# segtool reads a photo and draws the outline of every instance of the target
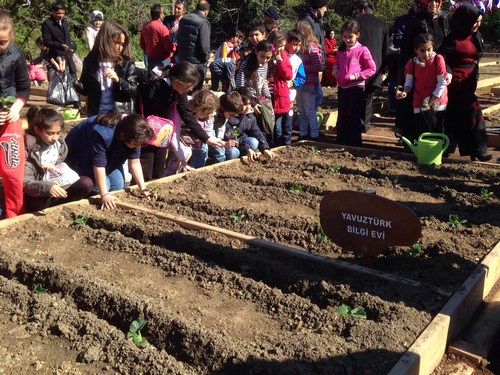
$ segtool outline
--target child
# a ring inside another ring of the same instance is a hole
[[[29,77],[30,81],[35,83],[36,86],[46,81],[47,81],[47,73],[45,69],[44,70],[44,65],[47,65],[49,63],[48,48],[43,42],[42,37],[38,37],[35,42],[40,51],[40,55],[35,58],[31,60],[29,68]]]
[[[237,89],[237,93],[241,95],[241,99],[243,104],[243,109],[242,113],[235,117],[229,119],[226,128],[225,137],[228,138],[236,139],[238,143],[238,155],[246,155],[249,163],[251,163],[257,160],[256,150],[258,149],[267,159],[271,160],[274,158],[274,154],[270,149],[265,136],[258,126],[256,118],[253,113],[254,103],[252,99],[251,92],[247,88],[243,87]]]
[[[129,169],[142,194],[149,199],[153,196],[151,190],[146,188],[142,172],[140,160],[141,146],[153,137],[154,133],[143,117],[137,114],[128,115],[118,112],[89,117],[71,129],[66,138],[66,142],[69,150],[67,160],[68,165],[80,175],[92,178],[95,184],[94,191],[100,193],[102,204],[100,209],[116,209],[115,197],[109,194],[109,191],[124,189],[125,179],[123,168],[124,161],[128,160]]]
[[[238,49],[239,43],[244,37],[243,33],[237,29],[232,29],[228,34],[228,38],[217,50],[215,54],[214,61],[210,64],[211,78],[212,83],[210,89],[213,91],[218,91],[219,85],[219,81],[222,81],[222,91],[227,92],[232,91],[235,87],[235,82],[234,84],[236,65],[240,59],[240,55]]]
[[[196,117],[199,123],[210,137],[216,137],[214,126],[214,115],[218,108],[219,102],[215,94],[209,90],[201,90],[194,94],[189,103],[190,108]],[[199,168],[205,166],[208,156],[208,145],[204,142],[199,149],[193,149],[190,161],[190,166],[193,168]],[[216,138],[223,138],[221,136]]]
[[[256,101],[256,105],[255,110],[258,115],[261,122],[261,128],[264,132],[269,142],[272,140],[274,129],[274,112],[272,108],[271,97],[269,89],[267,76],[268,74],[268,63],[273,56],[274,45],[265,40],[261,40],[257,45],[252,53],[242,61],[237,75],[236,82],[236,87],[246,87],[250,88],[253,97]]]
[[[117,111],[132,113],[133,109],[133,101],[137,93],[135,65],[131,59],[130,40],[125,29],[114,21],[108,20],[103,23],[92,50],[84,60],[82,74],[79,81],[75,83],[75,87],[81,95],[87,96],[87,116]]]
[[[36,106],[29,109],[27,114],[28,128],[25,135],[26,155],[26,160],[24,178],[24,195],[26,210],[31,211],[43,210],[48,207],[85,198],[93,190],[93,181],[88,177],[84,176],[80,177],[64,163],[68,152],[67,145],[60,136],[64,123],[62,115],[54,109]]]
[[[338,106],[337,133],[337,143],[342,145],[361,146],[362,142],[361,134],[362,132],[365,109],[363,105],[363,96],[365,80],[374,74],[376,70],[375,64],[369,50],[358,42],[360,34],[360,29],[359,24],[355,21],[346,21],[341,29],[342,41],[337,53],[337,60],[334,65],[332,72],[338,83]]]
[[[0,77],[0,97],[13,97],[13,103],[2,112],[0,112],[0,175],[2,179],[5,197],[4,208],[6,219],[23,213],[23,181],[25,157],[24,150],[24,143],[20,112],[29,97],[30,83],[25,57],[13,43],[14,35],[14,26],[13,21],[7,11],[0,10]]]
[[[319,138],[319,126],[316,114],[319,106],[323,98],[322,90],[319,79],[319,73],[322,68],[322,52],[320,44],[316,38],[309,22],[305,20],[302,20],[297,23],[296,27],[302,36],[302,52],[300,56],[304,65],[306,76],[305,82],[297,93],[297,103],[299,114],[297,121],[300,133],[298,138],[301,140],[307,139],[316,140]]]
[[[300,33],[297,29],[291,29],[286,36],[286,40],[285,51],[287,52],[292,68],[292,79],[288,83],[290,95],[291,108],[295,100],[296,99],[297,91],[304,83],[306,78],[303,64],[301,58],[296,54],[300,51],[302,43],[302,37]],[[293,110],[290,109],[288,117],[285,125],[283,125],[282,132],[282,140],[285,145],[291,145],[293,126]]]
[[[288,85],[288,81],[292,79],[292,67],[287,52],[285,52],[286,38],[285,34],[280,31],[274,31],[267,40],[273,44],[275,48],[273,62],[269,66],[268,77],[270,77],[270,86],[272,90],[273,109],[275,114],[275,123],[272,141],[272,145],[284,145],[287,137],[283,137],[283,127],[287,124],[290,107],[290,91]]]
[[[266,29],[264,24],[257,22],[258,23],[253,23],[250,27],[248,31],[248,43],[246,47],[242,52],[244,58],[252,53],[259,42],[266,39]]]
[[[243,111],[243,103],[240,95],[237,91],[233,91],[223,95],[219,99],[219,109],[214,120],[214,131],[216,136],[224,142],[222,147],[209,146],[209,154],[212,159],[217,162],[221,162],[232,159],[238,158],[240,155],[238,148],[237,139],[231,131],[227,132],[227,124],[229,119],[234,117]]]
[[[447,93],[446,80],[447,74],[445,61],[443,57],[433,51],[433,37],[429,34],[420,34],[415,39],[414,45],[416,56],[407,62],[405,70],[406,74],[405,79],[404,91],[398,93],[398,97],[404,99],[407,94],[413,90],[413,102],[414,124],[410,134],[404,134],[411,140],[417,139],[423,132],[443,132],[444,118],[448,100]]]
[[[85,32],[85,37],[87,48],[91,51],[95,42],[96,37],[103,23],[104,17],[102,12],[98,10],[94,10],[91,14],[91,26],[86,27]]]

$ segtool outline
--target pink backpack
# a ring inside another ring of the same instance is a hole
[[[146,143],[158,147],[169,147],[171,143],[173,135],[175,132],[175,124],[170,119],[166,119],[155,115],[151,115],[146,118],[148,124],[154,132],[154,137]]]

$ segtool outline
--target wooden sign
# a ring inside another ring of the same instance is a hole
[[[326,235],[334,242],[346,250],[373,257],[379,254],[388,246],[409,246],[417,242],[421,234],[421,225],[419,219],[412,210],[398,203],[374,194],[344,190],[330,193],[324,196],[320,205],[320,223]]]

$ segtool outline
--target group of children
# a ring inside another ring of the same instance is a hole
[[[287,34],[276,28],[267,35],[264,24],[256,24],[249,31],[249,49],[237,48],[243,34],[235,30],[217,52],[213,73],[229,68],[222,80],[224,93],[219,97],[211,90],[196,91],[190,99],[188,95],[201,78],[194,64],[183,61],[161,72],[138,69],[132,61],[129,36],[122,26],[111,20],[102,21],[102,14],[97,14],[95,20],[100,28],[90,52],[83,62],[83,72],[74,86],[79,93],[88,97],[87,113],[90,117],[70,131],[65,142],[59,137],[64,123],[59,113],[49,108],[32,108],[28,113],[28,128],[24,139],[19,114],[29,95],[29,81],[25,58],[13,44],[13,22],[7,12],[0,11],[0,68],[8,79],[0,82],[0,96],[14,96],[16,100],[5,115],[0,114],[0,171],[5,192],[5,217],[11,217],[23,212],[23,183],[27,209],[38,209],[60,202],[81,198],[93,192],[100,194],[103,208],[114,209],[115,202],[109,191],[124,188],[126,160],[133,179],[147,198],[153,193],[144,187],[146,181],[181,171],[203,167],[209,158],[216,163],[246,155],[250,163],[255,161],[257,149],[268,159],[273,159],[272,145],[290,145],[292,138],[292,102],[297,102],[299,138],[315,140],[320,136],[317,111],[323,96],[319,76],[323,66],[321,47],[309,23],[301,19]],[[338,83],[338,103],[337,140],[339,144],[361,146],[364,81],[375,73],[375,64],[369,50],[359,43],[360,27],[356,21],[347,21],[340,30],[342,40],[332,72]],[[415,39],[415,57],[407,63],[405,89],[397,94],[400,99],[413,92],[413,106],[417,121],[441,132],[447,103],[446,70],[444,59],[433,51],[432,36],[423,33]],[[150,116],[170,121],[169,141],[162,145],[149,142],[157,136],[148,123]],[[212,89],[218,89],[217,77],[213,77]],[[166,165],[168,149],[173,153]],[[426,130],[415,126],[416,133]]]

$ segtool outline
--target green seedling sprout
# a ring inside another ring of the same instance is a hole
[[[493,194],[493,192],[490,192],[487,188],[483,188],[480,190],[480,194],[481,198],[486,199],[490,198]]]
[[[334,174],[339,174],[340,172],[340,166],[331,166],[328,168],[328,172]]]
[[[336,311],[339,315],[343,316],[350,315],[356,318],[366,319],[367,317],[366,311],[363,307],[359,306],[352,308],[345,304],[343,304],[338,307]]]
[[[326,239],[326,235],[322,227],[320,226],[317,231],[316,237],[317,243],[321,243]]]
[[[462,224],[464,224],[468,221],[465,219],[460,219],[460,217],[456,214],[450,214],[449,216],[449,220],[448,222],[451,228],[455,228]]]
[[[301,186],[298,184],[294,184],[290,187],[289,191],[293,193],[299,194],[303,191]]]
[[[151,189],[151,192],[155,195],[153,196],[157,196],[159,190],[159,186],[153,186],[155,187],[151,187],[150,191]]]
[[[312,146],[311,147],[311,152],[314,154],[320,153],[320,151],[318,147],[314,145]]]
[[[420,244],[416,243],[409,248],[408,253],[408,254],[412,256],[416,256],[422,253],[423,251],[422,247]]]
[[[10,107],[17,101],[16,97],[12,96],[7,96],[5,97],[0,97],[0,112],[3,111],[9,111]]]
[[[231,132],[232,134],[235,138],[236,139],[238,139],[239,135],[239,128],[236,126],[232,128]]]
[[[245,217],[245,215],[243,213],[239,212],[232,212],[229,217],[233,222],[237,222],[242,221]]]
[[[138,347],[143,348],[147,348],[149,344],[147,340],[143,338],[141,333],[141,329],[146,325],[147,321],[142,318],[138,318],[138,319],[133,321],[130,326],[129,331],[127,334],[127,338],[132,338],[132,340]]]
[[[89,217],[84,215],[81,215],[74,220],[74,224],[84,226],[86,226],[88,221]]]
[[[43,294],[47,293],[48,290],[47,289],[43,287],[41,283],[34,283],[32,289],[33,293],[36,294]]]

